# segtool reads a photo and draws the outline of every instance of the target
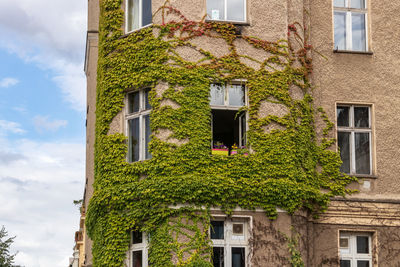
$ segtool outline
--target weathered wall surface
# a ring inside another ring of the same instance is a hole
[[[400,19],[397,15],[399,9],[398,2],[388,0],[376,1],[369,1],[368,25],[369,29],[369,50],[374,54],[357,54],[333,53],[334,42],[332,1],[324,0],[315,0],[310,3],[311,25],[311,38],[313,47],[328,58],[323,58],[315,52],[313,56],[314,66],[314,76],[316,104],[323,106],[331,120],[335,122],[335,103],[356,103],[372,105],[373,146],[374,178],[365,177],[371,184],[371,189],[366,189],[358,185],[354,187],[361,189],[361,193],[354,196],[358,198],[399,199],[400,186],[399,173],[400,144],[397,140],[400,123],[400,95],[398,85],[400,81],[400,71],[398,67],[400,59],[400,50],[398,44],[398,40],[400,36],[400,31],[394,30],[391,25],[399,25]]]

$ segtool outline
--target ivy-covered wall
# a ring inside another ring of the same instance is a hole
[[[313,48],[308,44],[307,29],[298,22],[288,26],[288,40],[271,41],[242,35],[236,26],[231,24],[190,20],[168,2],[153,13],[162,22],[124,36],[123,26],[124,18],[121,0],[100,0],[101,5],[96,117],[95,168],[94,194],[89,204],[86,225],[93,243],[94,266],[122,266],[128,250],[131,229],[150,232],[149,262],[150,266],[210,266],[211,249],[207,231],[209,227],[210,207],[220,207],[228,216],[235,207],[251,210],[261,207],[272,220],[277,217],[277,206],[291,214],[304,208],[314,214],[326,210],[330,197],[350,193],[345,186],[355,179],[339,173],[340,156],[329,148],[335,140],[324,138],[317,143],[314,119],[320,115],[326,122],[325,135],[333,127],[322,110],[313,107],[312,88],[309,76],[312,71],[310,52]],[[211,137],[209,96],[211,83],[228,83],[238,79],[245,81],[248,92],[249,104],[246,110],[249,116],[247,137],[251,152],[248,156],[242,155],[223,156],[211,155]],[[128,164],[126,157],[127,151],[126,138],[122,133],[109,133],[112,119],[123,110],[125,94],[129,91],[150,86],[152,140],[150,144],[152,159]],[[228,53],[220,56],[217,50],[203,50],[203,42],[222,44]],[[265,114],[265,107],[278,105],[285,114]],[[239,42],[258,52],[255,56],[238,47]],[[183,243],[177,236],[189,232],[188,239]],[[167,138],[160,137],[170,132]]]

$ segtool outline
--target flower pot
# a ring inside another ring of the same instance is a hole
[[[228,156],[229,150],[227,149],[221,149],[213,148],[212,151],[212,155],[219,155]]]

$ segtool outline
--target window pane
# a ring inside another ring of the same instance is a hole
[[[149,149],[149,143],[151,139],[151,135],[150,120],[150,115],[147,115],[143,117],[145,125],[145,159],[150,159],[151,157],[151,155]]]
[[[213,247],[213,253],[212,258],[213,266],[216,267],[224,267],[224,247]]]
[[[244,21],[245,19],[245,0],[227,0],[227,20],[232,21]]]
[[[210,100],[211,105],[224,105],[224,99],[225,93],[224,95],[225,89],[222,85],[214,84],[212,84],[211,87],[211,93],[210,91],[211,98],[211,102]]]
[[[144,26],[148,25],[152,23],[152,11],[151,4],[152,6],[151,0],[142,0],[142,26]]]
[[[232,250],[232,267],[245,267],[245,248],[237,248],[233,247]]]
[[[351,0],[350,3],[350,7],[353,8],[364,9],[365,7],[365,0]]]
[[[232,106],[244,106],[245,104],[245,90],[244,86],[240,85],[230,85],[229,88],[229,94],[228,92],[229,98],[229,105]]]
[[[138,231],[132,231],[132,244],[139,244],[143,242],[142,237],[142,232]]]
[[[135,267],[142,267],[142,252],[141,250],[139,251],[133,251],[132,254],[132,266]]]
[[[224,11],[224,0],[207,0],[207,13],[209,18],[213,20],[225,20]]]
[[[145,89],[144,92],[144,109],[147,110],[151,109],[151,106],[149,100],[149,95],[150,89]]]
[[[366,51],[366,39],[365,20],[365,14],[363,14],[352,12],[352,50],[357,51]]]
[[[342,12],[335,12],[334,15],[334,33],[335,49],[341,50],[345,50],[346,48],[346,13]]]
[[[135,118],[128,121],[128,127],[129,131],[128,138],[128,147],[129,155],[128,157],[130,162],[138,161],[139,159],[139,137],[140,139],[139,132],[139,118]]]
[[[360,253],[367,254],[369,253],[369,237],[367,236],[358,236],[356,237],[357,241],[357,253],[362,254]]]
[[[134,30],[139,28],[139,0],[128,0],[127,17],[128,17],[127,24],[127,30],[130,31]]]
[[[354,107],[354,113],[355,127],[358,128],[369,128],[369,108],[367,107]]]
[[[357,263],[357,267],[369,267],[370,265],[369,266],[369,261],[363,260],[358,260]]]
[[[355,141],[356,173],[359,174],[370,174],[370,150],[369,133],[355,133]]]
[[[340,260],[340,267],[351,267],[351,263],[350,260]]]
[[[128,112],[131,113],[138,112],[140,107],[139,102],[139,92],[128,93]]]
[[[345,0],[334,0],[334,4],[333,2],[334,7],[345,7]]]
[[[224,222],[222,221],[211,221],[211,227],[210,231],[211,235],[211,239],[224,239]]]
[[[344,132],[338,132],[338,146],[340,150],[340,153],[341,159],[343,162],[340,168],[340,171],[346,173],[350,173],[350,133]]]
[[[337,109],[337,126],[349,127],[349,112],[350,108],[348,107],[342,107],[338,106]]]

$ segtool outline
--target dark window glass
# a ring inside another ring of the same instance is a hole
[[[349,107],[337,107],[337,126],[347,127],[351,126],[349,124]]]
[[[340,267],[351,267],[351,261],[349,260],[340,260]]]
[[[210,231],[211,235],[211,239],[224,239],[224,222],[222,221],[211,221],[211,227]]]
[[[243,146],[246,146],[246,116],[244,112],[241,116],[240,114],[241,131],[241,144],[239,145]]]
[[[149,149],[149,143],[151,139],[151,135],[150,120],[150,115],[147,115],[143,117],[145,125],[145,158],[150,160],[151,156]]]
[[[370,150],[369,133],[355,133],[355,146],[356,168],[356,173],[359,174],[370,174]]]
[[[369,128],[369,108],[367,107],[354,107],[354,116],[355,124],[354,124],[356,128]]]
[[[237,248],[233,247],[232,250],[232,267],[245,267],[245,248]]]
[[[141,250],[139,251],[133,251],[132,254],[132,267],[140,267],[144,266],[142,264],[142,252]]]
[[[338,145],[340,150],[340,154],[342,162],[343,162],[340,168],[340,171],[346,173],[350,173],[350,133],[346,132],[338,132]]]
[[[370,265],[369,266],[369,261],[363,260],[358,260],[357,263],[357,267],[369,267]]]
[[[144,26],[148,25],[152,23],[152,1],[150,0],[142,0],[142,26]]]
[[[128,112],[130,113],[134,113],[139,111],[140,107],[139,96],[139,92],[134,92],[129,94],[128,95]]]
[[[145,101],[144,106],[145,104],[145,110],[147,110],[151,109],[151,106],[149,100],[149,95],[150,89],[146,89],[145,91],[144,89],[144,96],[145,100],[143,101]]]
[[[132,231],[132,244],[139,244],[143,242],[142,232],[138,231]]]
[[[138,161],[139,159],[139,140],[140,136],[139,135],[139,118],[133,118],[135,119],[130,119],[128,122],[129,134],[128,139],[129,161],[131,162]]]
[[[216,267],[224,267],[224,247],[213,247],[213,253],[212,258],[213,266]]]
[[[360,254],[368,254],[369,252],[369,237],[365,236],[357,236],[357,253]]]

